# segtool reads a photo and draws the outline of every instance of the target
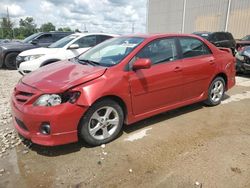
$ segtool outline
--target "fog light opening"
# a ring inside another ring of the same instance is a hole
[[[49,135],[51,130],[50,131],[51,127],[50,129],[50,124],[46,122],[47,123],[42,123],[41,127],[40,128],[40,132],[45,135]]]

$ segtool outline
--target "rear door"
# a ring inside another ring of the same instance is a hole
[[[180,66],[181,61],[177,55],[176,40],[175,38],[161,38],[153,41],[146,45],[132,60],[131,65],[137,58],[147,58],[151,59],[152,63],[151,68],[147,69],[142,69],[134,71],[130,70],[129,80],[132,100],[133,112],[136,115],[152,111],[157,109],[175,104],[181,100],[182,86],[182,76]]]
[[[196,38],[190,37],[180,37],[179,42],[181,50],[182,55],[182,59],[181,63],[183,80],[183,95],[182,97],[184,101],[195,99],[200,97],[207,91],[210,80],[215,71],[215,60],[213,55],[207,45],[200,40]]]

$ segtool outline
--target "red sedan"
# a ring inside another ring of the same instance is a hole
[[[25,76],[16,86],[12,96],[12,109],[15,127],[20,134],[35,143],[42,145],[52,146],[75,142],[81,138],[90,145],[98,145],[109,142],[117,137],[122,128],[123,124],[129,124],[172,109],[202,101],[211,106],[218,105],[223,98],[224,92],[235,85],[235,58],[228,52],[217,48],[206,40],[194,35],[170,34],[159,34],[157,35],[137,35],[114,38],[98,45],[77,58],[59,62],[43,67],[36,71]]]

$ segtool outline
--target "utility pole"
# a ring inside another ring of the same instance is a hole
[[[229,19],[231,4],[231,0],[228,0],[228,4],[226,17],[226,21],[224,30],[227,31],[228,31],[228,27]]]
[[[135,29],[134,26],[134,21],[132,24],[132,32],[133,34]]]
[[[182,28],[181,32],[184,33],[185,29],[185,25],[186,11],[186,6],[187,0],[184,0],[183,7],[183,11],[182,24]]]

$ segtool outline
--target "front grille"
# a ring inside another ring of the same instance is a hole
[[[26,92],[22,91],[18,91],[15,87],[15,97],[18,102],[23,103],[27,102],[30,98],[31,97],[35,94]]]
[[[28,131],[28,129],[22,121],[15,117],[15,120],[18,126],[23,129],[23,130]]]

